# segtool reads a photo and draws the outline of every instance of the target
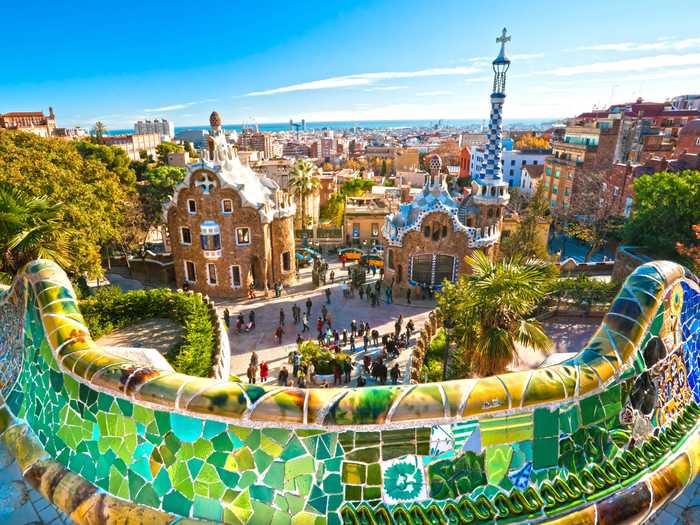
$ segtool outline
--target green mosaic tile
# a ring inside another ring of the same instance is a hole
[[[369,485],[381,485],[381,469],[379,464],[371,464],[367,466],[367,474],[366,483]]]
[[[173,491],[167,494],[163,498],[163,510],[181,516],[189,516],[192,505],[191,501],[186,497],[174,489]]]
[[[274,491],[271,488],[264,485],[251,485],[249,489],[250,496],[256,500],[261,501],[265,503],[272,503]]]
[[[358,485],[364,483],[366,479],[366,465],[359,463],[344,462],[342,468],[342,480],[346,483]]]
[[[256,467],[259,472],[264,472],[269,466],[273,460],[273,456],[269,455],[261,450],[256,450],[253,454],[254,463]]]
[[[306,450],[303,446],[300,440],[294,435],[286,446],[283,452],[280,457],[284,460],[287,460],[295,458],[299,456],[307,454]]]
[[[605,418],[605,411],[598,395],[594,395],[580,400],[579,404],[581,412],[582,425],[585,426],[598,422]]]
[[[249,519],[253,512],[249,492],[245,490],[237,496],[232,502],[229,508],[233,513],[242,523],[246,523]]]
[[[267,471],[262,481],[267,485],[278,490],[282,490],[284,486],[284,476],[285,466],[284,462],[278,461],[274,461],[270,466]]]
[[[304,504],[304,498],[291,494],[286,495],[289,512],[292,515],[296,514],[302,511]]]
[[[238,488],[243,489],[256,482],[258,477],[256,472],[251,471],[247,471],[242,474],[240,479],[238,483]]]
[[[286,462],[285,467],[285,479],[289,479],[294,478],[302,474],[310,474],[314,472],[315,468],[313,458],[307,456],[303,456]]]
[[[275,511],[272,520],[270,521],[270,525],[291,525],[291,517],[285,512],[279,511]]]
[[[217,421],[207,420],[204,422],[203,437],[204,439],[209,441],[219,435],[225,435],[227,425]]]
[[[338,494],[342,493],[342,486],[341,479],[340,475],[336,474],[331,474],[326,477],[323,481],[323,489],[326,494]]]
[[[268,524],[272,522],[275,512],[275,510],[270,506],[259,501],[252,501],[253,510],[253,514],[250,520],[250,524],[255,523]]]
[[[153,481],[153,487],[156,493],[161,497],[165,495],[172,487],[167,471],[164,469],[160,469],[156,475]]]
[[[559,435],[559,408],[552,410],[545,408],[536,408],[534,411],[534,438],[537,439],[545,437],[553,437]]]
[[[193,504],[193,509],[192,511],[193,517],[213,521],[221,521],[223,514],[223,508],[218,500],[199,496],[195,496]]]
[[[579,429],[580,423],[579,406],[575,403],[568,408],[560,410],[560,431],[563,433],[574,433]]]
[[[550,438],[544,438],[533,441],[533,467],[536,469],[551,467],[558,465],[559,447],[559,441],[557,437],[552,437]]]
[[[313,476],[308,474],[304,475],[299,475],[294,478],[296,488],[296,492],[303,496],[307,496],[311,489],[313,482]]]
[[[349,501],[357,501],[362,499],[362,486],[345,485],[345,499]]]
[[[367,501],[370,500],[375,500],[381,499],[381,491],[380,487],[373,487],[365,486],[363,489],[363,500]]]
[[[358,461],[366,463],[374,463],[380,460],[380,451],[379,447],[373,447],[371,448],[357,449],[347,454],[346,457],[349,460],[354,461]],[[415,446],[410,447],[413,452],[410,453],[415,453]]]

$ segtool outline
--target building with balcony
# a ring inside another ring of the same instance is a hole
[[[161,135],[162,140],[169,141],[175,136],[174,123],[164,118],[162,119],[155,119],[151,120],[149,119],[137,121],[134,125],[135,134],[157,133],[157,134]]]
[[[147,133],[143,134],[128,134],[105,136],[102,137],[102,144],[118,147],[124,150],[131,161],[138,161],[141,157],[141,152],[145,152],[145,154],[154,158],[157,156],[156,148],[161,142],[161,135],[157,133]]]
[[[54,131],[56,127],[56,121],[53,108],[49,107],[49,114],[44,116],[43,111],[35,112],[12,112],[0,114],[0,128],[5,129],[25,131],[33,133],[43,137],[50,137],[54,135]]]
[[[294,215],[297,210],[292,198],[273,180],[255,172],[249,167],[241,163],[234,148],[227,143],[221,127],[220,117],[214,112],[210,119],[212,130],[209,137],[207,150],[202,150],[199,163],[188,165],[186,178],[175,188],[173,199],[164,207],[164,220],[167,225],[175,269],[177,286],[183,286],[186,282],[190,288],[215,297],[243,297],[252,284],[259,290],[267,290],[277,282],[291,284],[295,279]]]

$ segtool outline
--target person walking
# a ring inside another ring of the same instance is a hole
[[[307,317],[310,317],[311,314],[312,302],[310,298],[307,298],[307,300],[305,304],[306,308],[306,313]]]
[[[326,288],[325,291],[326,300],[327,304],[330,304],[331,302],[331,292],[330,288]]]
[[[228,332],[230,328],[230,321],[231,321],[230,317],[230,313],[228,309],[229,308],[226,308],[223,313],[223,317],[226,328],[227,333]]]
[[[299,320],[298,311],[297,312],[298,307],[295,303],[291,308],[293,317],[293,322],[295,325],[298,324]]]
[[[350,349],[351,353],[354,353],[356,351],[355,342],[355,337],[354,333],[351,333],[350,338]]]
[[[408,288],[406,294],[407,303],[410,304],[411,304],[411,290],[412,289]]]
[[[301,355],[299,352],[295,351],[293,354],[292,358],[293,370],[293,376],[295,379],[298,375],[300,369],[301,361]]]
[[[342,380],[342,372],[340,364],[336,361],[334,364],[333,370],[334,380],[334,386],[336,385],[340,385]]]
[[[282,386],[288,386],[289,372],[286,366],[283,366],[278,375],[278,384]]]
[[[308,315],[305,313],[304,312],[302,321],[303,325],[302,332],[310,331],[309,324],[309,322]]]
[[[275,332],[275,336],[277,340],[277,344],[281,346],[282,339],[283,333],[284,335],[284,331],[281,325],[280,325],[276,328]]]
[[[320,335],[323,331],[324,321],[322,317],[318,317],[317,322],[317,330]]]
[[[364,288],[365,287],[361,286],[359,288],[359,296],[362,301],[364,298]]]
[[[342,346],[346,346],[348,342],[348,336],[347,329],[343,329],[342,334]]]
[[[357,324],[355,320],[352,320],[351,323],[351,335],[353,336],[356,334],[357,330]]]
[[[255,288],[253,283],[251,283],[248,289],[248,298],[251,299],[255,299],[256,295],[255,294]]]
[[[249,363],[251,365],[257,369],[258,363],[258,357],[255,351],[253,351],[251,355],[251,357]]]
[[[260,379],[263,384],[267,381],[269,370],[268,365],[266,361],[262,361],[259,366],[260,370]]]
[[[255,323],[255,311],[253,310],[251,310],[249,314],[249,320],[250,330],[255,329],[256,324]]]
[[[247,377],[250,384],[254,384],[256,381],[257,367],[251,364],[250,364],[247,370]]]
[[[304,340],[300,334],[298,334],[296,340],[297,348],[302,344]]]
[[[331,270],[330,273],[330,279],[331,283],[334,283],[335,274],[334,270]]]
[[[369,338],[366,332],[363,337],[363,351],[366,352],[367,352],[369,345]]]
[[[280,326],[284,326],[285,324],[285,314],[283,309],[281,308],[279,312],[279,322]]]
[[[343,364],[344,380],[345,383],[350,383],[351,379],[351,374],[353,367],[352,363],[350,358],[346,359]]]
[[[328,310],[325,304],[323,304],[321,308],[321,316],[325,323],[328,314]]]
[[[400,373],[399,364],[395,363],[393,367],[391,368],[390,375],[392,383],[392,384],[396,385],[398,382],[399,377]]]
[[[373,345],[376,346],[380,345],[379,344],[379,334],[378,330],[374,329],[373,329],[371,333]]]

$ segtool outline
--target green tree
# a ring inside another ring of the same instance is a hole
[[[176,153],[184,151],[180,145],[170,142],[161,142],[156,148],[157,160],[159,164],[164,165],[168,164],[168,154],[172,153]]]
[[[133,186],[136,181],[136,176],[135,172],[131,167],[131,161],[123,149],[116,147],[97,144],[87,141],[80,141],[75,143],[77,150],[84,159],[96,159],[103,163],[108,170],[118,175],[122,183],[128,186]]]
[[[70,258],[66,270],[73,273],[87,272],[94,276],[102,275],[101,252],[103,248],[118,239],[124,223],[124,215],[129,202],[138,202],[134,187],[123,181],[125,172],[118,173],[110,169],[108,162],[103,162],[98,155],[81,156],[79,143],[39,137],[30,133],[6,131],[0,133],[0,180],[15,188],[19,188],[32,197],[48,196],[48,203],[57,206],[57,218],[64,230],[72,232],[67,241]]]
[[[688,262],[677,250],[677,242],[687,247],[697,246],[698,242],[693,233],[693,225],[700,224],[700,171],[685,170],[678,173],[663,172],[639,177],[634,183],[635,202],[632,213],[624,228],[623,237],[627,243],[644,246],[654,257],[666,257]]]
[[[543,222],[549,223],[549,206],[544,198],[543,187],[539,185],[536,192],[519,215],[520,221],[514,232],[509,236],[501,239],[501,256],[508,259],[518,256],[528,258],[532,257],[543,260],[548,258],[546,243],[539,242],[542,235],[539,231]]]
[[[164,202],[173,195],[175,187],[184,180],[186,172],[183,168],[170,166],[158,166],[148,170],[144,173],[144,183],[139,186],[138,191],[142,206],[144,218],[149,229],[150,228],[162,224],[162,207]]]
[[[320,185],[318,174],[318,168],[310,161],[306,159],[299,159],[293,166],[289,174],[289,187],[297,202],[301,204],[301,229],[306,229],[307,225],[308,227],[306,213],[306,204],[308,196],[313,195]]]
[[[61,203],[51,203],[46,196],[32,197],[20,189],[5,182],[0,182],[0,263],[0,282],[8,283],[21,267],[33,260],[39,258],[51,259],[63,266],[68,266],[70,262],[67,239],[71,232],[65,227],[60,218]]]
[[[336,193],[331,195],[327,203],[320,211],[320,219],[324,221],[331,222],[334,226],[338,227],[342,226],[345,203],[343,195]]]
[[[107,131],[107,129],[104,123],[100,121],[96,121],[94,128],[94,137],[97,143],[102,143],[103,138]]]
[[[355,197],[360,196],[366,192],[371,190],[375,183],[371,180],[359,178],[354,178],[344,183],[340,189],[341,194],[346,197]]]
[[[551,266],[534,259],[528,260],[518,257],[493,262],[484,252],[476,251],[473,256],[465,258],[466,263],[471,266],[472,274],[460,277],[456,283],[446,283],[438,297],[438,307],[445,318],[453,320],[452,337],[465,353],[461,358],[469,361],[472,372],[482,377],[502,373],[518,358],[518,345],[524,345],[543,352],[550,352],[551,342],[538,321],[530,317],[546,293],[552,278]]]

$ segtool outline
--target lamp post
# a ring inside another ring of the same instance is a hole
[[[445,346],[443,360],[443,381],[447,380],[447,369],[449,356],[450,340],[451,331],[453,324],[451,319],[444,319],[443,323],[443,327],[445,331]]]

